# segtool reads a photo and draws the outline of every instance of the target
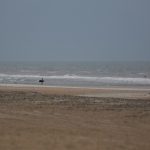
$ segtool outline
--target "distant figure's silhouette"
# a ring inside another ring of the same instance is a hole
[[[44,82],[44,79],[43,78],[39,80],[39,84],[40,82],[42,86]]]

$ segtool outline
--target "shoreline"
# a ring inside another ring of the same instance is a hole
[[[55,86],[39,85],[35,85],[17,84],[0,84],[0,90],[3,91],[24,91],[37,92],[45,94],[56,95],[71,95],[75,96],[94,97],[106,97],[117,98],[121,98],[144,99],[150,99],[150,88],[145,88],[147,87],[142,88],[132,87],[122,87],[124,86],[118,87],[111,87],[113,86],[107,87],[80,87],[62,86]]]
[[[122,86],[124,85],[118,86],[111,86],[113,85],[107,86],[69,86],[55,85],[57,86],[51,85],[53,86],[49,85],[45,85],[31,84],[0,84],[0,87],[12,87],[25,88],[23,87],[32,88],[64,88],[68,89],[66,88],[77,89],[93,89],[97,90],[101,89],[118,90],[130,90],[143,91],[141,90],[146,91],[144,90],[150,91],[150,87],[148,86]]]

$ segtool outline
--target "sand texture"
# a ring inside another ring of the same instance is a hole
[[[81,89],[79,90],[63,88],[53,88],[49,89],[41,88],[32,88],[28,89],[23,88],[1,87],[0,90],[0,150],[150,150],[150,106],[149,91],[142,91],[141,93],[136,91],[122,91],[106,90],[93,91],[89,89],[87,90]],[[92,97],[88,95],[98,95],[98,97]],[[131,94],[124,94],[129,93]],[[83,95],[85,96],[78,96]]]

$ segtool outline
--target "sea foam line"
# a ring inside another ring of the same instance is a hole
[[[61,79],[59,80],[63,79],[67,80],[88,81],[98,82],[107,83],[120,83],[131,84],[135,84],[150,85],[150,78],[137,78],[121,77],[99,77],[87,76],[71,75],[66,74],[66,75],[47,76],[37,75],[24,75],[18,74],[14,75],[6,74],[0,74],[0,78],[1,80],[4,79],[9,79],[7,80],[16,79],[38,79],[42,78],[47,79]]]

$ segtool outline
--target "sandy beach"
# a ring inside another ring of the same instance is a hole
[[[32,149],[40,150],[42,149],[47,150],[51,149],[56,150],[113,150],[111,149],[120,150],[150,150],[150,145],[150,89],[146,88],[141,89],[135,88],[118,88],[120,87],[112,88],[82,88],[60,87],[32,86],[24,86],[19,85],[15,86],[7,85],[1,85],[0,88],[0,149],[5,150],[34,150]]]

